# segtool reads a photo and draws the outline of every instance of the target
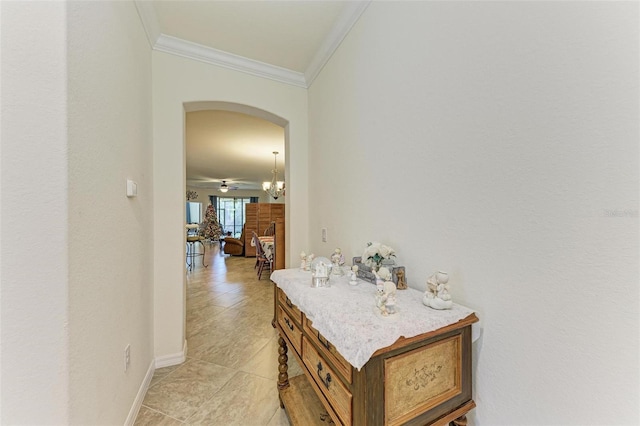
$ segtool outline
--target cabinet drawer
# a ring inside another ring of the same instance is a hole
[[[306,319],[304,326],[306,332],[310,339],[312,339],[320,349],[323,357],[331,362],[348,383],[352,383],[352,367],[349,362],[345,360],[330,342],[325,338],[312,326],[312,322],[310,320]]]
[[[314,346],[305,338],[303,340],[303,360],[305,365],[309,372],[343,424],[348,425],[352,424],[352,395],[345,387],[332,368],[328,365],[323,357],[316,351]]]
[[[302,331],[294,320],[283,310],[282,306],[278,306],[278,322],[281,327],[292,344],[299,355],[301,353]]]
[[[282,290],[278,288],[278,295],[279,303],[289,315],[292,319],[296,320],[298,324],[302,324],[302,314],[300,310],[293,304]]]

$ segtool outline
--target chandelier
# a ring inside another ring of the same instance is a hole
[[[274,150],[274,168],[272,171],[273,174],[271,182],[263,182],[263,190],[276,200],[280,195],[284,195],[284,181],[278,181],[278,172],[276,163],[278,152]]]

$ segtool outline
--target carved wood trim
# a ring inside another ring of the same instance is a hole
[[[371,358],[405,347],[413,343],[425,340],[435,336],[444,334],[454,330],[461,329],[474,323],[479,321],[474,312],[472,314],[456,323],[439,329],[434,331],[409,338],[400,338],[393,344],[385,348],[379,350],[372,354]]]

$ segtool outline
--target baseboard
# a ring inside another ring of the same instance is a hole
[[[143,402],[145,396],[156,369],[159,368],[175,365],[183,363],[186,359],[187,349],[187,342],[185,339],[182,352],[154,358],[150,364],[144,379],[140,387],[125,423],[125,426],[133,426]]]
[[[158,357],[156,357],[155,362],[155,369],[176,365],[183,363],[186,359],[187,349],[187,340],[184,341],[183,349],[181,352]]]
[[[144,379],[140,387],[125,423],[125,426],[130,426],[134,425],[136,419],[143,402],[146,392],[153,377],[155,369],[155,362],[153,359],[150,364]]]

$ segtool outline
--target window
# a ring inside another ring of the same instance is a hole
[[[202,203],[198,202],[186,202],[186,224],[196,224],[202,222]]]
[[[250,198],[230,198],[218,197],[217,202],[217,212],[221,228],[225,235],[230,235],[236,238],[240,237],[245,220],[245,205],[250,202]]]

